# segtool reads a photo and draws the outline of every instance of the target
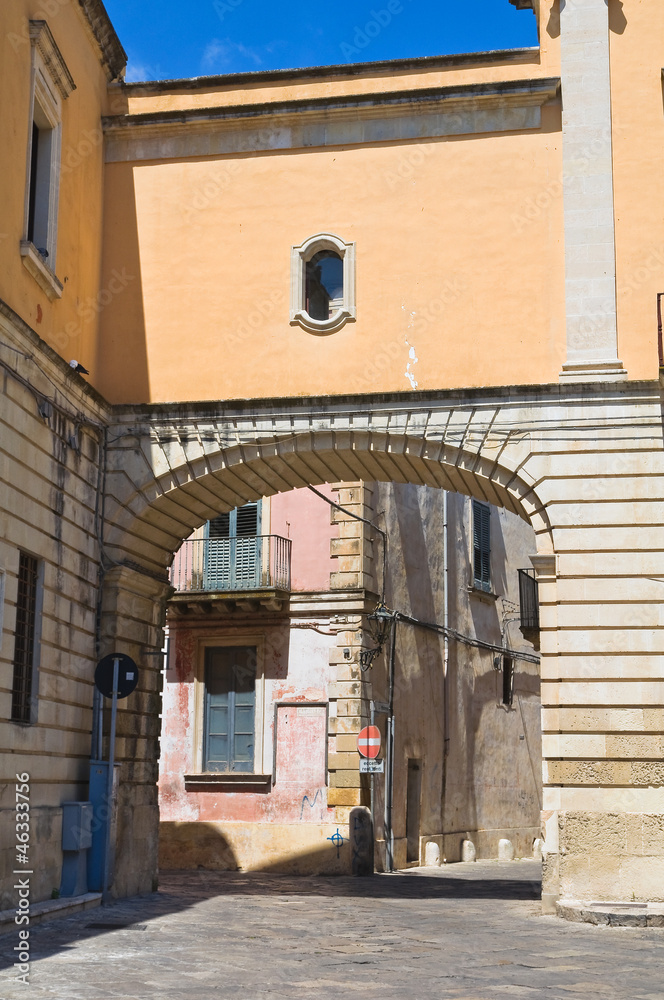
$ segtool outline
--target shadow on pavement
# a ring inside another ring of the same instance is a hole
[[[489,877],[485,872],[470,873],[467,866],[452,873],[455,866],[439,869],[440,874],[405,872],[361,878],[346,876],[298,876],[257,872],[173,871],[163,873],[159,891],[148,896],[119,900],[111,905],[45,922],[30,928],[30,951],[32,961],[58,953],[65,953],[76,946],[76,942],[120,930],[128,930],[138,933],[147,929],[151,920],[186,910],[201,902],[218,897],[320,897],[387,899],[395,901],[420,900],[469,900],[518,901],[539,899],[541,892],[539,868],[529,863],[513,878],[514,869],[494,870]],[[18,940],[17,934],[10,932],[0,936],[0,970],[11,968],[16,960],[14,948]]]

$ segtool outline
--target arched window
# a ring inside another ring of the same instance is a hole
[[[331,333],[343,326],[346,321],[355,319],[355,291],[354,268],[355,244],[345,243],[337,237],[330,234],[319,234],[306,241],[300,246],[292,248],[291,321],[312,332],[321,333]]]

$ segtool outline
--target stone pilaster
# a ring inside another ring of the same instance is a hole
[[[600,381],[622,379],[628,377],[618,356],[616,309],[616,283],[608,7],[605,0],[573,0],[561,8],[561,69],[563,112],[563,164],[566,288],[567,357],[560,378],[573,381]]]
[[[138,687],[128,698],[119,702],[116,735],[116,761],[121,764],[115,872],[113,893],[119,897],[150,891],[155,888],[157,879],[159,818],[157,792],[162,679],[162,656],[166,602],[172,591],[169,584],[129,567],[117,566],[105,575],[102,609],[102,655],[117,652],[128,654],[136,661],[139,671]],[[105,701],[105,726],[110,720],[110,701]]]

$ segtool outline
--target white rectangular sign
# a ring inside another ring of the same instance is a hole
[[[370,759],[360,758],[360,773],[384,773],[384,759]]]

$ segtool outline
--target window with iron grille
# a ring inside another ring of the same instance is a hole
[[[520,621],[521,630],[539,630],[539,612],[538,585],[533,570],[525,569],[519,569]]]
[[[12,701],[11,717],[13,721],[27,723],[36,721],[36,683],[38,598],[39,590],[39,561],[35,558],[21,551],[19,561],[13,670]]]
[[[478,501],[472,500],[473,528],[473,570],[475,587],[490,592],[491,587],[490,570],[490,506]]]

